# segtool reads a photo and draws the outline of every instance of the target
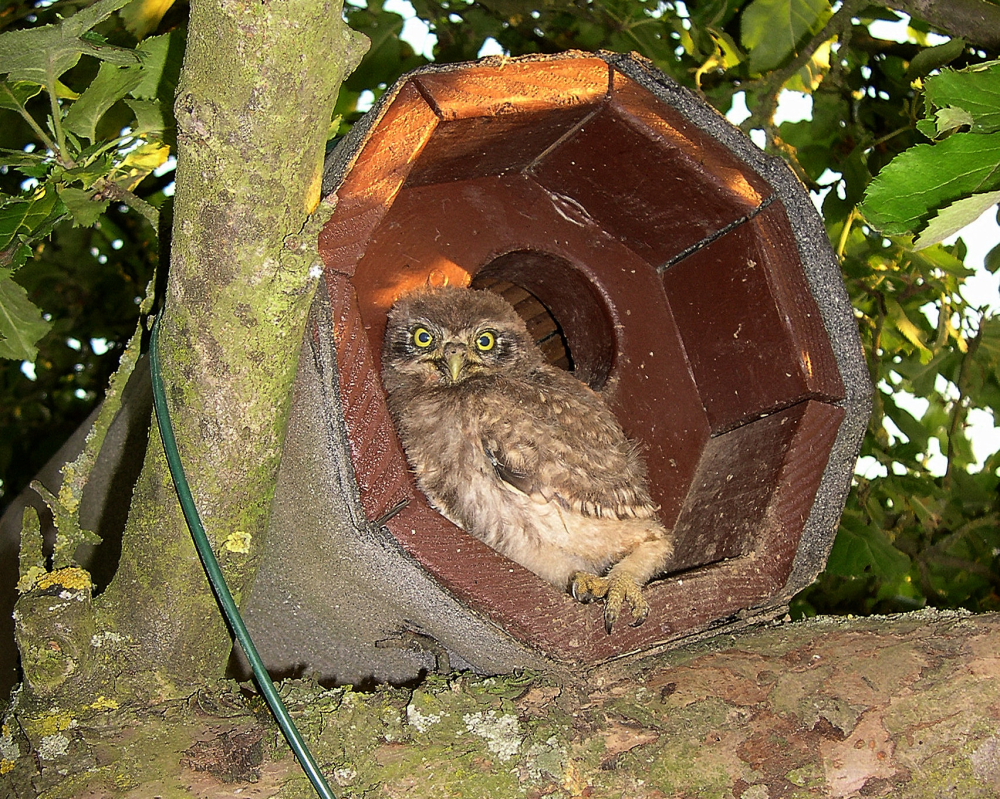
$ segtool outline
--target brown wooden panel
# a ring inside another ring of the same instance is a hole
[[[495,116],[476,117],[445,121],[439,124],[406,181],[408,186],[475,178],[521,171],[594,112],[593,105],[575,105],[570,107]]]
[[[722,431],[805,398],[841,399],[845,390],[816,304],[809,291],[795,242],[780,202],[773,204],[759,215],[670,267],[663,275],[664,286],[687,349],[687,353],[714,432]]]
[[[460,69],[418,75],[413,79],[443,120],[448,120],[542,110],[596,102],[609,93],[610,68],[603,60],[596,58],[574,58],[563,60],[531,61],[515,61],[499,58],[464,66]]]
[[[379,519],[400,502],[412,496],[415,490],[385,402],[385,395],[363,326],[354,289],[346,276],[329,271],[327,277],[336,344],[341,400],[352,453],[352,460],[364,510],[369,519]]]
[[[370,237],[406,179],[417,156],[433,132],[439,119],[411,82],[402,87],[372,132],[343,183],[337,190],[338,203],[333,216],[320,233],[319,250],[328,268],[351,276]]]
[[[548,189],[571,198],[599,225],[655,268],[751,213],[758,205],[756,194],[746,195],[711,175],[705,165],[713,159],[712,149],[700,142],[690,142],[681,135],[671,139],[638,124],[622,110],[607,105],[530,170],[536,179]]]
[[[687,154],[692,163],[687,168],[696,173],[701,192],[707,189],[732,194],[737,205],[749,209],[755,208],[772,195],[773,191],[766,181],[758,175],[728,149],[720,144],[707,132],[694,125],[675,109],[663,103],[644,88],[613,69],[611,104],[629,124],[637,128],[657,146]]]
[[[360,310],[374,353],[380,352],[386,313],[399,295],[426,282],[431,274],[457,285],[468,285],[475,273],[498,257],[516,250],[535,250],[575,269],[566,279],[582,279],[593,287],[592,301],[600,301],[611,325],[596,327],[579,324],[567,313],[572,299],[551,290],[557,279],[521,277],[539,298],[567,308],[564,330],[571,350],[608,353],[607,341],[586,343],[585,336],[613,336],[613,362],[607,392],[612,405],[627,433],[641,442],[653,482],[653,495],[668,526],[676,519],[709,428],[662,285],[655,271],[597,226],[568,215],[557,199],[522,175],[410,188],[401,191],[368,249],[354,277]]]
[[[677,571],[747,554],[760,544],[761,536],[773,535],[775,531],[764,524],[773,494],[781,482],[781,472],[786,466],[795,435],[809,404],[801,403],[790,408],[713,437],[708,441],[675,531],[678,542],[673,566]],[[811,462],[805,467],[808,474],[823,469],[830,449],[825,445],[805,454]],[[838,423],[843,411],[835,408],[831,414]]]
[[[532,646],[547,648],[550,642],[563,637],[575,627],[582,633],[588,626],[587,610],[566,594],[450,523],[431,508],[423,495],[417,492],[409,505],[386,524],[398,542],[447,589],[472,610],[494,620],[516,638]]]
[[[781,260],[790,268],[777,268],[777,262],[767,273],[776,304],[786,319],[794,351],[798,353],[804,379],[810,390],[817,397],[840,400],[846,396],[845,387],[816,298],[809,286],[799,258],[786,257]],[[772,252],[792,247],[794,237],[784,204],[774,203],[761,217],[760,224],[762,233],[769,237],[769,247]]]

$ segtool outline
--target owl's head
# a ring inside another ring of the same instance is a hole
[[[456,385],[473,378],[501,373],[528,372],[540,365],[544,359],[528,332],[523,320],[506,300],[491,292],[453,287],[422,289],[401,298],[390,311],[383,349],[383,364],[387,388],[391,391],[402,383],[416,380],[423,384]]]

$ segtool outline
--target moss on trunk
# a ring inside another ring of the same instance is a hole
[[[341,81],[363,52],[362,40],[343,23],[340,3],[292,0],[278,4],[227,0],[192,1],[185,60],[175,108],[178,122],[178,169],[168,287],[161,332],[163,370],[179,448],[196,501],[235,598],[244,596],[257,570],[280,454],[301,338],[318,271],[314,237],[328,209],[318,207],[321,170],[331,112]],[[164,695],[223,675],[230,643],[176,505],[159,441],[154,436],[129,521],[118,576],[96,604],[101,627],[128,633],[132,663],[153,670]]]
[[[193,0],[182,76],[175,108],[178,124],[178,169],[166,304],[161,314],[161,355],[171,414],[186,472],[205,525],[237,601],[249,591],[260,558],[306,317],[320,270],[315,236],[330,209],[318,203],[327,132],[340,83],[364,53],[364,39],[344,25],[341,2],[306,0],[266,3],[237,0]],[[154,432],[133,500],[117,574],[105,593],[94,599],[92,617],[66,632],[84,649],[100,639],[101,651],[74,674],[74,683],[94,694],[111,691],[122,704],[137,698],[160,699],[190,694],[198,685],[223,675],[231,643],[180,512],[159,439]],[[21,610],[34,618],[23,642],[34,650],[45,647],[44,601],[29,610],[27,600]],[[29,669],[25,681],[29,688],[39,682]]]

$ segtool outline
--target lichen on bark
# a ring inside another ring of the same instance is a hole
[[[573,797],[649,799],[876,796],[915,799],[955,796],[988,799],[1000,788],[1000,738],[995,731],[1000,695],[1000,616],[926,612],[892,618],[817,620],[765,627],[722,636],[680,650],[576,672],[485,677],[464,673],[433,677],[412,688],[384,686],[372,691],[322,687],[306,679],[283,682],[282,696],[338,796],[399,799]],[[106,698],[74,712],[49,708],[29,728],[36,739],[48,739],[47,773],[91,763],[63,785],[53,782],[49,796],[144,796],[309,798],[314,795],[259,699],[232,685],[215,682],[188,699],[109,713]],[[10,774],[22,780],[32,761],[19,757]],[[18,743],[0,739],[0,755]]]
[[[341,81],[357,63],[367,45],[343,23],[341,3],[292,0],[278,4],[227,0],[192,0],[183,70],[176,103],[178,155],[174,217],[165,303],[159,308],[161,355],[171,414],[187,476],[207,529],[237,600],[249,590],[260,558],[305,321],[319,271],[315,239],[331,208],[319,202],[319,187],[330,117]],[[135,490],[117,573],[104,594],[73,606],[82,618],[61,630],[64,650],[83,651],[94,638],[103,641],[88,664],[77,663],[71,681],[95,694],[109,691],[116,701],[155,701],[186,695],[224,673],[231,643],[179,509],[159,437],[153,433]],[[44,654],[49,627],[59,620],[45,617],[44,594],[34,587],[22,600],[25,648]],[[26,664],[26,689],[45,683],[57,695],[51,681],[52,663],[40,656]]]

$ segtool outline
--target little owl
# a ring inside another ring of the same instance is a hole
[[[389,406],[419,487],[442,515],[493,548],[581,601],[605,598],[605,626],[609,634],[625,603],[629,604],[634,626],[642,623],[650,611],[641,588],[664,569],[673,549],[672,537],[656,518],[657,506],[651,501],[643,462],[600,396],[572,375],[546,362],[514,308],[500,296],[484,291],[448,287],[424,289],[403,297],[390,312],[383,353],[384,379]]]

